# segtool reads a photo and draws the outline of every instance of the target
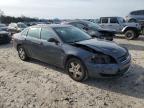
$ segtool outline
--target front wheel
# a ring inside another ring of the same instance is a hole
[[[70,58],[66,64],[66,69],[69,75],[73,80],[78,81],[78,82],[83,81],[87,79],[87,71],[84,65],[79,59],[73,58],[71,60]]]
[[[135,31],[131,30],[127,30],[125,33],[125,35],[126,39],[131,40],[135,38],[136,36],[136,35]]]

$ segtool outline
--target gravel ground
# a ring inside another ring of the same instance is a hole
[[[129,48],[130,52],[132,56],[132,65],[129,73],[118,79],[90,79],[82,83],[75,82],[61,69],[55,67],[35,60],[32,60],[28,62],[24,62],[19,59],[15,50],[11,44],[4,45],[0,45],[0,108],[143,108],[144,106],[144,37],[140,37],[138,40],[134,40],[128,41],[122,38],[115,39],[116,42],[128,48]]]

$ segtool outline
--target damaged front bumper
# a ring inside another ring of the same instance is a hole
[[[86,65],[88,72],[89,77],[112,77],[121,76],[129,70],[131,63],[131,56],[129,55],[125,61],[124,59],[124,61],[117,64],[97,64],[89,63],[91,62],[86,63]]]

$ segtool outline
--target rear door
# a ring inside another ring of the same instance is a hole
[[[111,17],[113,18],[109,18],[108,28],[111,29],[113,29],[117,31],[117,32],[121,32],[122,28],[122,26],[116,17]]]
[[[40,59],[41,55],[40,57],[41,45],[40,34],[41,28],[37,27],[33,27],[29,29],[26,39],[25,44],[29,53],[31,57],[36,59]]]

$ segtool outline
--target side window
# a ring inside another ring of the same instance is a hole
[[[49,40],[51,38],[55,36],[55,35],[52,30],[51,30],[47,28],[42,28],[41,33],[41,39],[45,40]]]
[[[118,22],[117,18],[110,18],[110,23],[118,23]]]
[[[101,21],[101,23],[108,23],[108,18],[102,18]]]
[[[82,24],[78,23],[74,25],[77,25],[75,26],[81,29],[84,29],[86,27]]]
[[[136,12],[132,12],[129,14],[133,15],[136,15]]]
[[[144,15],[143,10],[139,10],[141,11],[135,11],[130,14],[134,15]]]
[[[28,30],[29,29],[24,29],[21,33],[21,35],[26,36],[27,36]]]
[[[130,23],[135,22],[133,23],[137,23],[139,22],[135,19],[131,19],[127,21]]]
[[[40,30],[42,29],[38,28],[30,28],[28,34],[29,37],[31,37],[39,39],[40,37]]]

